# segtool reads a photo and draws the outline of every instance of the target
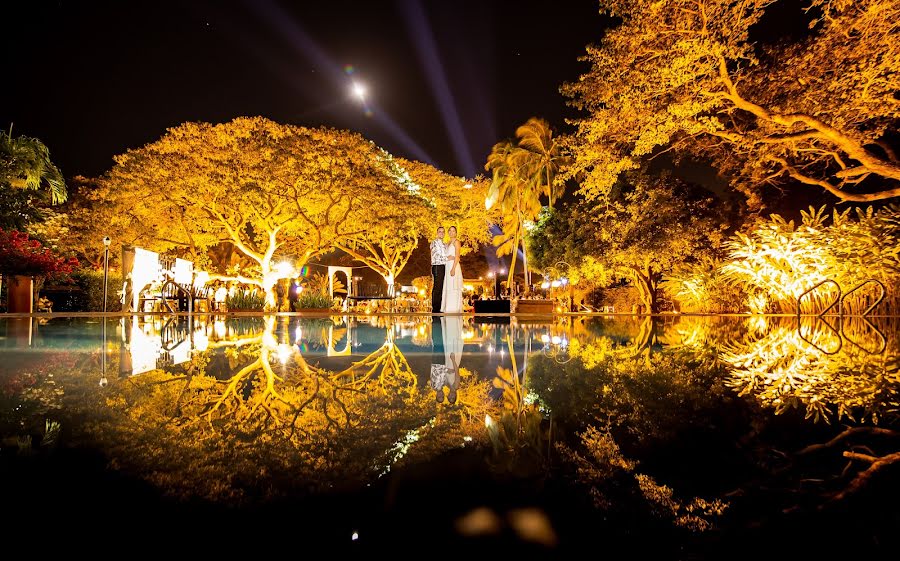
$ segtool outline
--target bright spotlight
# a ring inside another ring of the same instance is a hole
[[[356,96],[359,100],[363,101],[365,98],[367,92],[365,86],[355,81],[352,86],[352,91],[354,96]]]

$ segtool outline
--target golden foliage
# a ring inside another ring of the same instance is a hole
[[[730,280],[745,289],[750,299],[747,304],[751,309],[767,302],[778,305],[781,311],[794,312],[799,295],[826,279],[835,280],[845,292],[868,279],[876,279],[892,289],[900,283],[900,207],[890,205],[877,211],[871,208],[840,212],[836,210],[829,216],[823,208],[804,211],[799,225],[776,214],[765,220],[759,219],[744,233],[739,233],[725,244],[729,259],[720,270]],[[837,298],[837,289],[831,284],[821,287],[802,302],[806,313],[820,311]],[[866,309],[874,294],[867,288],[850,300],[850,311],[858,313]],[[892,294],[889,304],[895,306],[896,295]]]
[[[761,46],[750,36],[772,4],[788,4],[791,0],[733,2],[729,0],[602,0],[601,7],[623,23],[606,34],[597,46],[588,46],[585,58],[592,70],[562,88],[573,106],[586,112],[566,146],[575,159],[566,176],[579,178],[583,195],[592,198],[607,195],[622,171],[637,168],[641,159],[665,148],[680,156],[694,156],[709,160],[749,197],[751,206],[762,205],[762,188],[767,185],[781,187],[797,182],[825,189],[843,201],[868,201],[900,196],[900,168],[892,140],[900,113],[895,93],[900,89],[900,53],[896,21],[900,20],[900,3],[896,0],[864,0],[857,2],[811,0],[806,15],[811,31],[802,39]]]
[[[525,236],[530,224],[534,223],[541,210],[540,196],[546,196],[550,206],[564,194],[565,183],[556,177],[565,164],[565,159],[548,123],[544,120],[532,117],[516,130],[517,142],[507,140],[495,144],[484,168],[492,173],[492,179],[485,203],[488,208],[498,207],[502,217],[501,227],[504,234],[494,237],[493,241],[499,256],[512,255],[509,273],[509,286],[512,286],[520,241],[523,252],[526,256]],[[525,272],[526,283],[530,284],[527,262]]]
[[[537,265],[545,267],[562,260],[572,265],[571,278],[578,282],[584,280],[602,287],[624,276],[638,289],[647,311],[658,312],[657,289],[664,276],[679,266],[701,259],[721,245],[727,226],[720,210],[714,209],[713,200],[708,194],[667,174],[657,176],[644,173],[629,173],[608,194],[596,199],[582,199],[547,214],[529,235],[529,243]]]
[[[751,395],[780,413],[796,407],[804,409],[807,417],[824,421],[848,419],[858,421],[868,420],[877,423],[880,417],[900,413],[900,359],[895,336],[886,341],[885,329],[862,318],[829,319],[838,322],[837,328],[821,319],[808,318],[798,325],[774,325],[759,336],[726,345],[720,357],[731,367],[729,385],[744,395]],[[886,331],[896,333],[896,326],[888,322]],[[882,343],[888,346],[881,350]]]
[[[240,255],[238,279],[264,288],[270,306],[274,305],[273,285],[278,276],[272,264],[279,258],[289,258],[297,270],[311,258],[340,247],[387,276],[399,274],[430,218],[430,201],[410,191],[398,176],[394,158],[359,135],[341,130],[282,125],[260,117],[242,118],[224,124],[186,123],[169,130],[161,140],[116,157],[116,165],[103,179],[94,199],[108,201],[111,232],[117,239],[129,240],[154,250],[190,256],[195,262],[204,262],[209,254],[215,258],[221,274],[229,277],[230,254],[223,246]]]

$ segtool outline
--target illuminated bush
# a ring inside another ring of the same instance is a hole
[[[745,306],[741,296],[741,291],[722,273],[720,261],[711,259],[705,259],[699,263],[687,264],[677,268],[665,281],[664,288],[669,295],[680,303],[682,312],[709,313],[723,313],[744,311]]]
[[[758,220],[747,233],[739,233],[725,244],[729,259],[721,269],[726,278],[746,292],[745,307],[754,311],[794,311],[798,297],[818,283],[827,279],[835,280],[845,292],[868,279],[877,279],[886,285],[893,298],[881,312],[887,314],[890,307],[896,310],[897,298],[895,288],[900,277],[900,206],[892,205],[875,211],[871,207],[827,214],[823,208],[802,213],[802,220],[798,226],[774,213],[768,220]],[[803,300],[805,312],[820,311],[836,297],[836,288],[826,284]],[[848,301],[849,311],[862,311],[872,300],[873,292],[867,288]],[[767,310],[758,310],[765,304],[764,295],[771,304]]]
[[[297,301],[294,304],[295,311],[305,309],[330,309],[334,303],[328,295],[313,291],[305,291],[299,296]]]
[[[228,311],[263,311],[265,304],[265,296],[255,291],[247,290],[242,290],[226,297],[226,307]]]

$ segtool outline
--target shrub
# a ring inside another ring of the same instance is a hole
[[[265,304],[265,296],[254,291],[246,290],[240,290],[226,297],[225,304],[228,311],[263,311]]]
[[[798,297],[815,284],[827,279],[835,280],[845,292],[869,278],[885,283],[890,298],[878,313],[895,313],[898,305],[895,288],[900,278],[900,205],[889,205],[876,211],[871,207],[828,214],[823,208],[802,213],[802,222],[796,225],[776,214],[765,220],[759,219],[746,234],[739,233],[726,244],[729,260],[720,270],[729,280],[742,288],[749,297],[759,299],[760,294],[765,295],[770,304],[785,312],[794,311]],[[810,312],[823,309],[836,297],[834,289],[827,285],[803,299],[805,311]],[[849,305],[852,310],[861,311],[874,297],[870,286],[855,294]]]
[[[305,309],[331,309],[333,305],[332,299],[328,295],[313,291],[305,291],[300,294],[297,300],[294,304],[294,311]]]
[[[678,267],[665,280],[664,288],[667,294],[681,305],[680,311],[690,313],[731,313],[745,311],[747,299],[740,288],[730,281],[721,271],[721,262],[713,259],[705,259],[698,263],[689,264]]]
[[[72,286],[55,286],[45,285],[43,289],[54,303],[54,311],[80,311],[97,312],[103,310],[103,270],[81,269],[70,274]],[[107,283],[107,311],[121,311],[121,302],[122,278],[119,272],[109,271]]]
[[[614,287],[596,287],[586,294],[584,299],[586,304],[596,310],[599,310],[607,306],[612,306],[617,313],[630,313],[634,307],[641,305],[640,295],[637,289],[633,286],[616,286]]]

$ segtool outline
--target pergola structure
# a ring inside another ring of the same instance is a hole
[[[352,267],[328,266],[329,290],[329,294],[330,298],[334,299],[334,273],[339,272],[344,273],[346,277],[347,294],[348,298],[352,295],[352,285],[351,281],[352,275]]]
[[[338,350],[335,348],[334,331],[334,324],[329,325],[327,355],[328,357],[341,356],[351,356],[351,328],[348,320],[347,322],[347,330],[345,336],[346,341],[343,350]]]

